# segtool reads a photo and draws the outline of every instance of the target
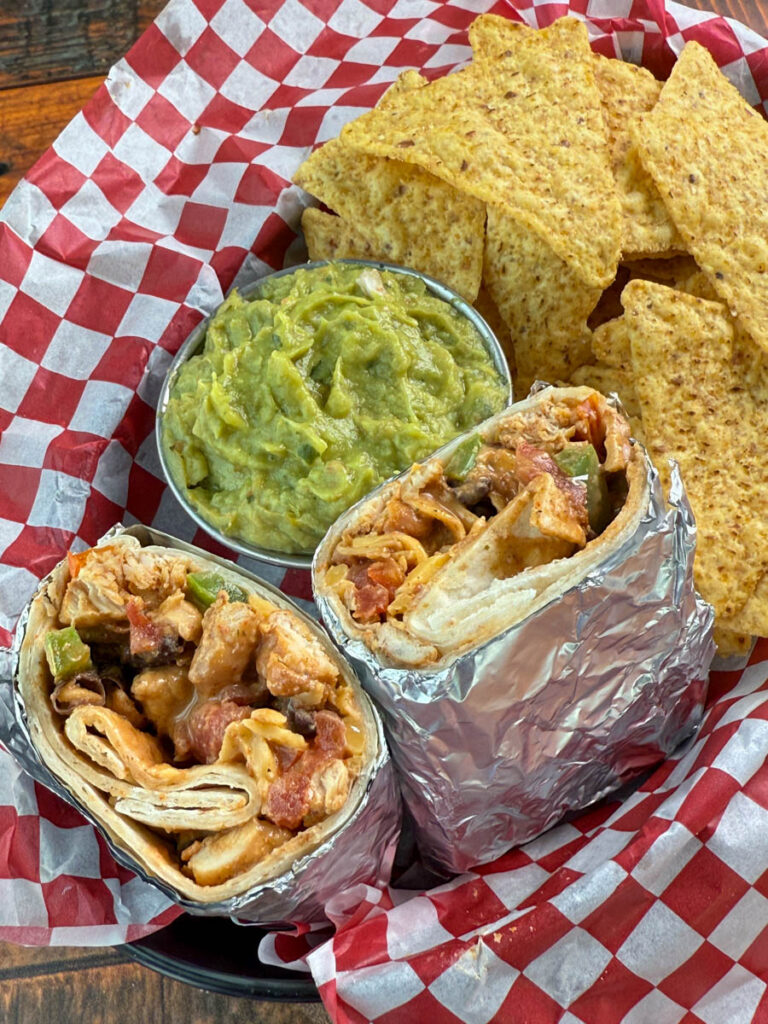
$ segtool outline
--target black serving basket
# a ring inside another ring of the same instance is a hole
[[[310,975],[261,963],[257,954],[258,944],[266,933],[258,927],[238,925],[226,918],[206,918],[183,914],[166,927],[130,944],[120,947],[131,959],[171,979],[224,995],[250,998],[265,1001],[300,1002],[320,1002],[319,993]]]

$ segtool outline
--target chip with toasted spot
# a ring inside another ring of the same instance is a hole
[[[716,626],[713,633],[713,638],[715,642],[718,655],[723,658],[734,657],[743,657],[749,654],[754,642],[754,637],[748,634],[739,633]]]
[[[768,461],[765,457],[765,438],[768,433],[768,389],[761,374],[750,387],[734,364],[735,339],[733,326],[725,306],[646,281],[636,280],[629,283],[622,296],[630,341],[632,362],[648,450],[663,477],[668,481],[668,459],[677,460],[696,520],[698,529],[695,577],[700,592],[715,608],[718,625],[732,632],[768,635],[768,574]]]
[[[696,42],[687,42],[653,110],[633,121],[633,136],[645,168],[651,174],[689,251],[738,322],[764,350],[768,351],[768,205],[765,201],[765,169],[768,164],[768,125],[721,73],[710,54]]]
[[[589,332],[586,325],[588,315],[600,296],[600,289],[589,285],[534,234],[498,208],[488,206],[483,281],[511,334],[520,393],[525,394],[535,379],[553,381],[569,377],[573,370],[590,359]]]
[[[588,283],[603,288],[615,277],[620,241],[620,214],[585,25],[573,19],[561,19],[541,32],[525,33],[509,55],[476,60],[469,67],[398,96],[345,126],[341,139],[364,153],[411,162],[484,202],[497,204],[535,234]]]
[[[399,161],[357,153],[340,139],[332,139],[319,149],[299,168],[294,177],[295,182],[345,219],[349,229],[344,235],[349,243],[352,231],[370,241],[369,258],[378,258],[420,270],[437,278],[452,287],[470,301],[475,299],[481,283],[485,208],[480,201],[464,194],[418,167]]]
[[[612,163],[622,210],[622,258],[635,258],[683,247],[682,241],[668,214],[658,190],[642,165],[630,135],[628,125],[633,116],[651,110],[657,101],[662,85],[645,69],[623,61],[595,55],[595,75],[602,102]]]
[[[625,318],[621,316],[603,324],[593,332],[591,343],[592,350],[598,362],[602,362],[607,366],[628,370],[631,369],[631,355],[629,338]]]

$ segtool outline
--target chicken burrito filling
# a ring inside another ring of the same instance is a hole
[[[476,595],[490,602],[502,592],[496,583],[515,579],[521,588],[527,572],[573,557],[603,535],[625,505],[629,489],[628,467],[634,455],[627,421],[601,394],[587,389],[549,390],[541,397],[520,404],[463,439],[448,455],[417,466],[382,490],[381,500],[365,505],[339,535],[322,574],[322,587],[333,593],[351,625],[369,635],[384,626],[390,639],[396,629],[437,645],[430,660],[438,659],[442,641],[435,635],[435,610],[445,590],[460,600]],[[454,637],[459,639],[462,626],[453,617]]]
[[[325,646],[295,613],[239,586],[234,575],[203,567],[188,555],[171,549],[143,547],[122,536],[115,541],[69,557],[69,575],[43,637],[50,709],[79,760],[78,773],[103,793],[117,812],[156,831],[180,872],[200,886],[216,886],[254,868],[280,848],[298,845],[295,840],[344,807],[363,764],[365,732],[357,697]]]

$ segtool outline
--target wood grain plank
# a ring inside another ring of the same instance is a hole
[[[0,90],[0,171],[0,206],[17,182],[52,143],[61,131],[82,107],[102,82],[100,76],[46,85]]]
[[[18,946],[10,943],[0,942],[0,983],[11,977],[24,977],[39,974],[59,973],[64,970],[92,966],[108,966],[132,962],[122,949],[94,947],[30,947]]]
[[[27,0],[22,4],[7,2],[0,4],[0,88],[107,74],[109,67],[127,51],[147,24],[163,8],[162,0],[87,0],[74,0],[64,3],[53,0]]]
[[[0,1019],[5,1024],[37,1024],[52,1021],[61,1024],[122,1024],[127,1021],[150,1021],[154,1024],[174,1024],[182,1020],[197,1024],[327,1024],[330,1018],[320,1004],[269,1003],[217,995],[170,980],[138,965],[129,963],[115,966],[98,965],[10,980],[0,981]]]

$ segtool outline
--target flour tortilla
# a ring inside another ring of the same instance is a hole
[[[428,476],[437,459],[443,463],[461,441],[461,437],[444,448],[423,465],[417,464],[351,509],[332,526],[317,551],[313,567],[313,584],[316,594],[328,602],[348,635],[360,640],[385,664],[431,670],[439,670],[466,651],[478,647],[526,618],[584,579],[631,537],[646,510],[649,493],[649,463],[642,447],[634,444],[627,469],[628,495],[622,510],[601,535],[573,555],[526,570],[508,578],[497,579],[492,572],[493,564],[503,557],[504,529],[486,529],[461,541],[462,551],[429,579],[398,627],[389,622],[369,625],[357,623],[334,590],[324,580],[336,544],[350,527],[374,519],[403,484],[418,488]],[[477,431],[485,439],[516,414],[545,403],[556,392],[559,397],[583,401],[595,392],[589,387],[569,387],[558,389],[546,388],[485,422]],[[489,521],[501,520],[503,512]]]
[[[102,708],[84,708],[87,714],[63,719],[54,712],[49,697],[51,683],[44,651],[44,637],[49,630],[59,628],[57,614],[69,577],[67,561],[60,563],[33,600],[19,656],[17,684],[25,707],[31,738],[43,762],[110,839],[151,878],[160,881],[187,900],[202,904],[218,903],[287,874],[298,859],[312,852],[351,818],[365,793],[371,768],[379,751],[374,714],[351,671],[316,626],[309,626],[356,695],[365,734],[363,767],[353,783],[345,807],[284,843],[251,868],[220,884],[201,886],[180,871],[174,842],[155,829],[186,827],[216,831],[250,821],[260,806],[252,779],[241,764],[200,765],[183,771],[166,764],[165,786],[138,786],[118,777],[120,760],[131,755],[113,731],[110,742],[103,743],[87,728],[97,721],[108,724],[111,713]],[[201,557],[189,557],[189,571],[216,571],[250,593],[257,593],[277,606],[289,608],[307,624],[311,622],[291,605],[249,579]],[[133,537],[122,535],[108,542],[139,544]],[[159,552],[171,552],[166,548],[149,548]]]

